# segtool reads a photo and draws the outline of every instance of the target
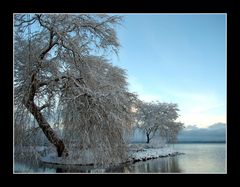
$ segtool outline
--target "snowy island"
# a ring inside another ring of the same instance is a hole
[[[133,163],[141,161],[144,161],[161,157],[175,156],[178,155],[183,154],[185,153],[182,153],[178,152],[171,147],[167,146],[167,145],[159,147],[154,146],[146,144],[129,144],[128,149],[128,159],[124,162],[119,164],[128,163]],[[41,156],[40,159],[43,163],[51,164],[64,165],[71,165],[88,166],[93,165],[92,160],[93,156],[89,150],[85,150],[85,151],[86,152],[82,151],[82,156],[80,157],[75,156],[75,159],[71,159],[59,157],[55,154],[53,152],[46,155],[45,156]],[[39,153],[43,155],[43,153],[47,151],[46,149],[40,148],[42,149],[38,149]],[[75,153],[70,153],[73,154]]]
[[[145,144],[139,144],[141,145],[135,144],[131,144],[130,147],[129,156],[129,160],[127,161],[131,162],[144,161],[161,157],[174,156],[181,154],[185,154],[183,153],[178,152],[172,148],[167,146],[159,147],[149,146]]]

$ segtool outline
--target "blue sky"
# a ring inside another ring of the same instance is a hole
[[[112,59],[113,64],[121,67],[127,70],[129,86],[129,90],[138,94],[140,99],[147,101],[159,100],[161,102],[170,102],[179,104],[180,113],[178,120],[185,123],[185,125],[196,125],[200,127],[206,127],[215,123],[220,122],[226,123],[226,14],[120,14],[125,17],[121,27],[117,27],[117,33],[121,46],[118,58],[113,56]]]

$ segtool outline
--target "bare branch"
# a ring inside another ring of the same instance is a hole
[[[27,23],[26,27],[35,23],[36,19],[35,17],[31,18],[33,19],[27,20],[24,19],[25,15],[22,15],[21,17],[16,20],[17,21],[21,23],[16,23],[15,21],[14,26],[16,27],[18,27],[22,26],[22,25]]]
[[[39,56],[41,60],[42,60],[47,53],[57,44],[58,44],[58,37],[53,43],[53,38],[55,34],[54,33],[53,29],[51,29],[50,32],[49,44],[48,47],[43,50]]]
[[[39,107],[39,111],[43,110],[45,108],[50,106],[51,105],[47,103],[47,104],[42,105],[44,106]]]
[[[52,82],[57,82],[61,79],[68,79],[70,78],[66,76],[62,76],[48,81],[45,81],[39,82],[37,86],[38,86],[38,88],[48,85]]]

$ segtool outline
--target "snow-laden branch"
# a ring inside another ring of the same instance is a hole
[[[167,103],[154,102],[150,103],[142,103],[138,109],[137,119],[138,127],[144,130],[146,134],[147,138],[147,142],[148,144],[155,135],[160,136],[167,139],[168,142],[174,142],[179,131],[183,128],[183,124],[175,121],[177,119],[178,115],[177,111],[179,110],[177,106],[177,104]]]
[[[134,114],[131,109],[135,104],[137,99],[136,95],[128,92],[125,71],[109,63],[105,57],[107,52],[118,49],[119,45],[114,27],[120,20],[118,16],[97,15],[39,14],[33,15],[40,27],[31,37],[31,42],[19,34],[15,39],[15,70],[16,76],[15,81],[17,86],[15,95],[17,100],[16,105],[16,111],[18,118],[28,117],[36,122],[49,142],[54,145],[59,156],[66,155],[70,153],[69,157],[73,159],[71,153],[75,151],[80,158],[83,150],[89,150],[93,156],[93,162],[97,164],[105,164],[121,162],[126,156],[126,140],[124,136],[131,128],[134,121]],[[16,25],[15,29],[17,33],[21,31],[23,25]],[[52,121],[58,125],[54,130]],[[28,115],[23,115],[22,111],[27,111]]]

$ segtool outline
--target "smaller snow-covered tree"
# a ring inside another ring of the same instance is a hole
[[[170,103],[150,102],[151,103],[142,102],[139,106],[138,110],[137,121],[137,126],[142,129],[143,129],[146,135],[147,140],[146,143],[150,143],[151,139],[156,135],[158,135],[167,140],[167,142],[174,142],[178,133],[183,127],[183,123],[178,122],[174,121],[178,118],[178,115],[177,111],[179,111],[177,104]]]

